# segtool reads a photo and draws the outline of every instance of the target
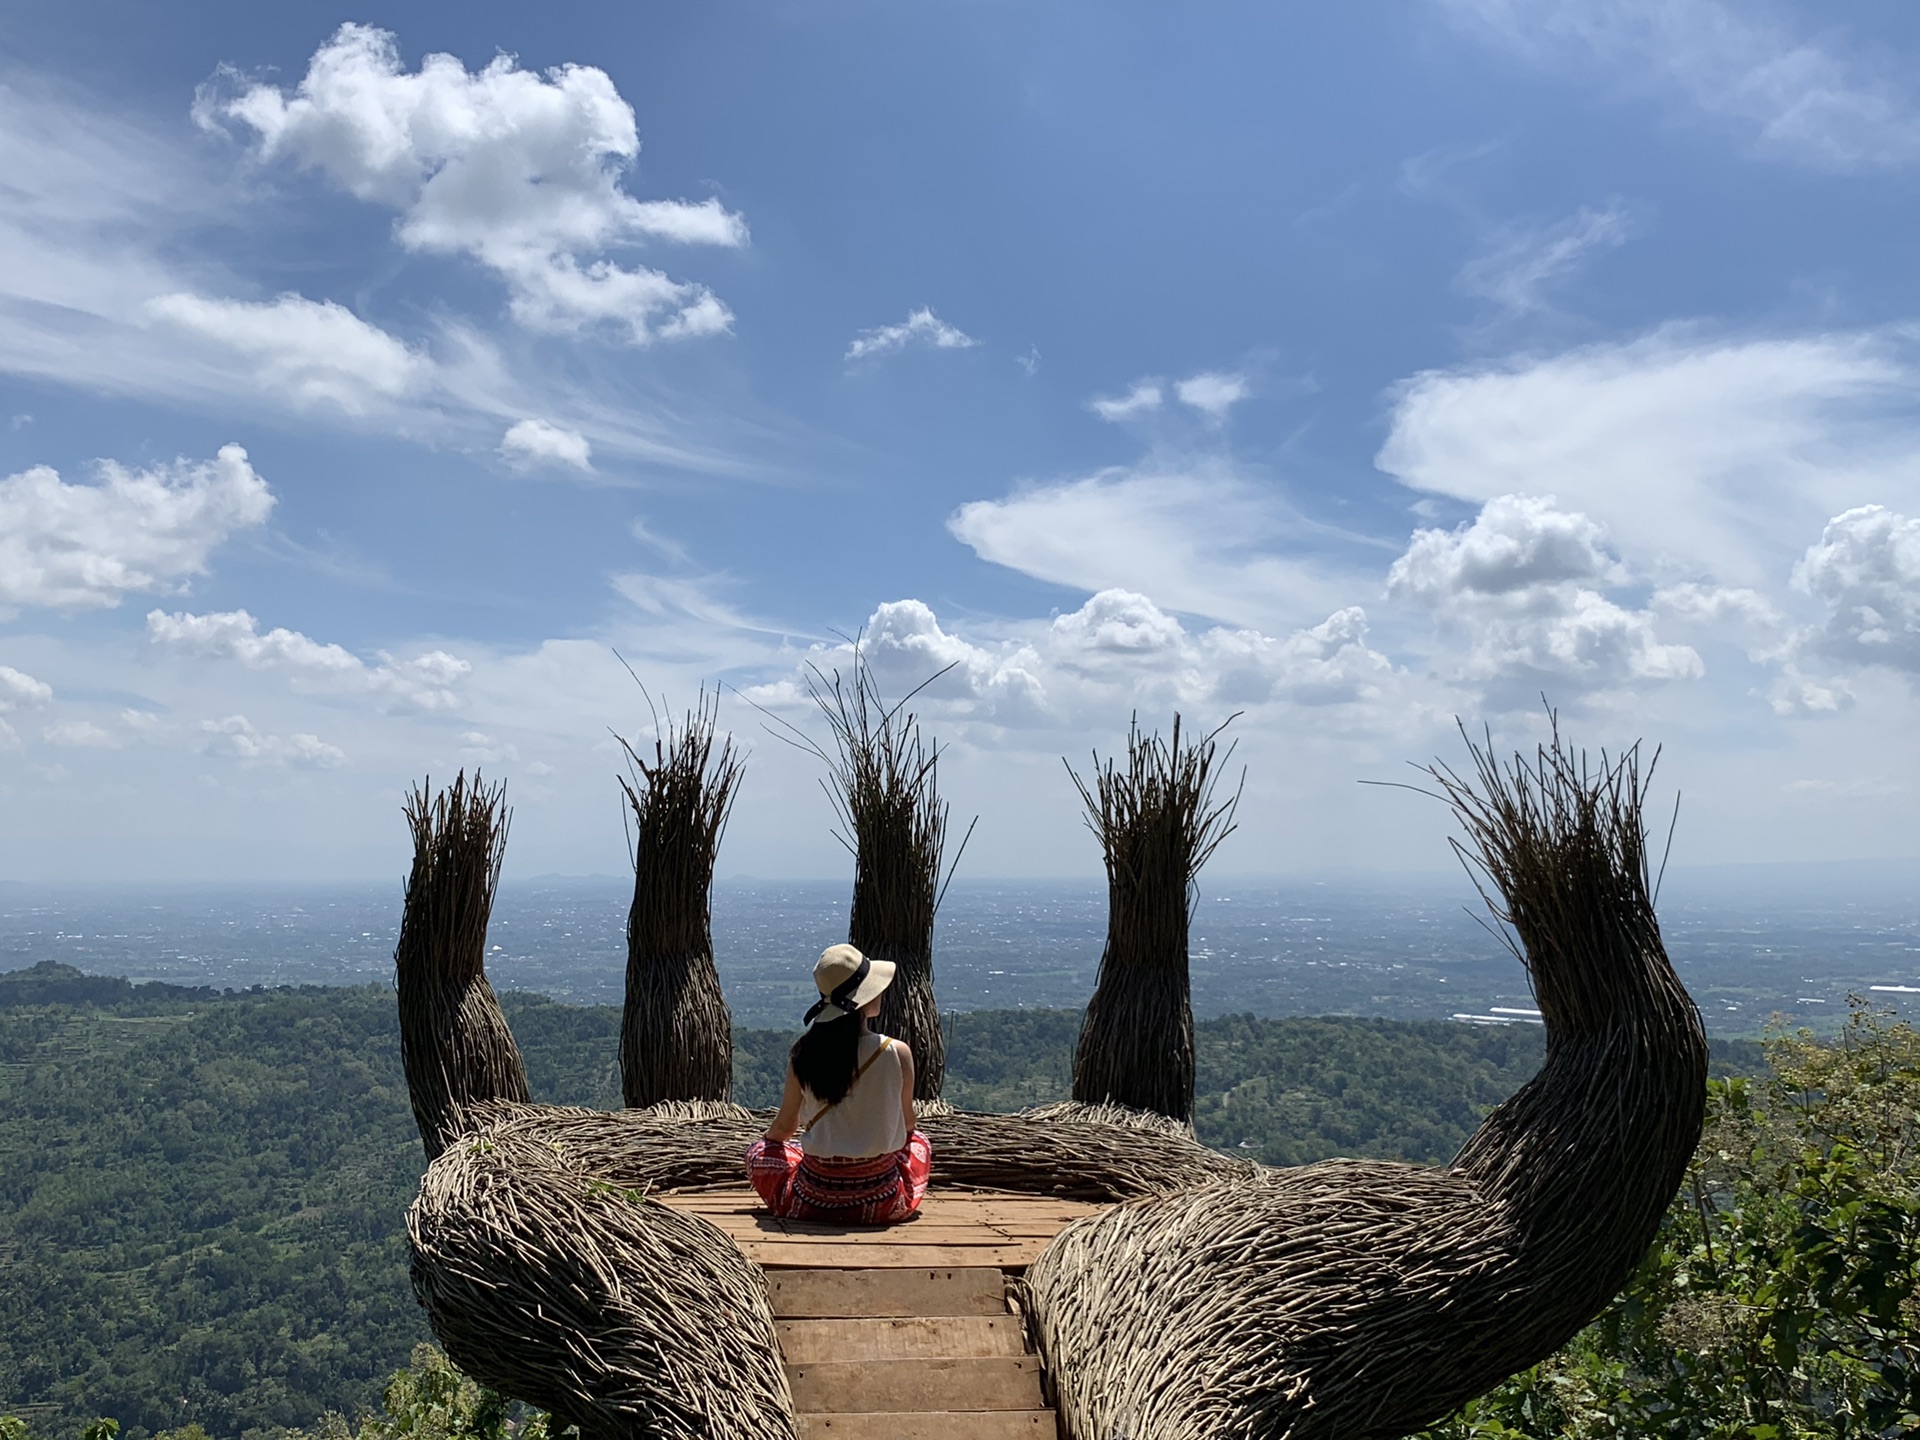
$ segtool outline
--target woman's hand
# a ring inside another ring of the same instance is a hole
[[[790,1062],[787,1068],[783,1096],[776,1114],[763,1137],[771,1142],[782,1142],[792,1139],[798,1129],[800,1111],[803,1101],[802,1089]]]

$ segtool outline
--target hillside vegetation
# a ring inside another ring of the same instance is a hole
[[[117,1418],[129,1440],[194,1425],[223,1440],[313,1425],[322,1413],[366,1414],[428,1331],[408,1289],[403,1219],[423,1165],[400,1065],[392,992],[380,987],[219,992],[97,978],[50,964],[0,975],[0,1413],[20,1417],[39,1435],[70,1437],[96,1416]],[[1340,1154],[1444,1162],[1485,1111],[1525,1080],[1541,1060],[1540,1031],[1349,1019],[1277,1020],[1235,1016],[1199,1023],[1197,1131],[1206,1143],[1284,1165]],[[947,1096],[960,1106],[1007,1109],[1066,1097],[1077,1013],[1003,1010],[949,1016]],[[536,1099],[617,1107],[617,1010],[503,996]],[[773,1102],[790,1035],[751,1030],[736,1037],[736,1094],[748,1105]],[[1757,1072],[1758,1047],[1735,1045],[1720,1065]]]

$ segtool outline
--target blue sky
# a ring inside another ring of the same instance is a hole
[[[1920,432],[1914,246],[1920,23],[1908,8],[1630,0],[1419,0],[1376,6],[1025,4],[142,6],[81,1],[0,16],[0,804],[0,877],[383,877],[404,867],[397,803],[409,781],[477,764],[510,783],[516,871],[613,872],[623,863],[613,732],[645,736],[649,714],[614,651],[673,706],[724,682],[723,719],[754,752],[722,869],[764,875],[837,873],[816,772],[769,736],[744,697],[804,725],[803,666],[842,664],[853,632],[897,691],[956,661],[923,705],[957,809],[980,815],[973,874],[1090,874],[1097,861],[1059,761],[1118,743],[1128,722],[1235,722],[1249,799],[1218,867],[1243,874],[1446,864],[1435,807],[1356,784],[1457,746],[1455,716],[1523,745],[1541,733],[1543,693],[1583,743],[1663,742],[1665,781],[1686,793],[1681,861],[1910,858],[1920,610]]]

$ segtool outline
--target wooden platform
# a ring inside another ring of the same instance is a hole
[[[946,1267],[989,1266],[1012,1271],[1024,1270],[1066,1224],[1103,1207],[1055,1198],[1004,1193],[930,1190],[916,1219],[884,1227],[849,1227],[780,1219],[767,1212],[754,1191],[734,1190],[660,1195],[663,1204],[709,1221],[728,1235],[749,1258],[765,1267],[935,1269]]]
[[[1027,1349],[1024,1322],[1008,1301],[1008,1280],[1032,1262],[1065,1224],[1102,1207],[1057,1199],[995,1192],[930,1191],[917,1219],[884,1228],[860,1228],[781,1220],[767,1213],[751,1189],[661,1196],[662,1202],[714,1224],[766,1270],[776,1327],[794,1400],[800,1440],[1055,1440],[1057,1420],[1043,1398],[1039,1361]]]

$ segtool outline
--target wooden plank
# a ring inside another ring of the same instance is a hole
[[[934,1189],[926,1192],[922,1204],[927,1207],[985,1207],[1005,1206],[1076,1212],[1106,1208],[1102,1204],[1052,1196],[1026,1195],[1013,1192],[946,1191]],[[734,1190],[691,1192],[658,1192],[653,1197],[661,1203],[692,1209],[757,1208],[764,1204],[755,1191],[743,1188]]]
[[[785,1366],[796,1413],[871,1411],[1034,1410],[1046,1408],[1041,1391],[1039,1361],[1032,1356],[919,1359],[904,1365],[878,1365],[863,1361],[820,1362]]]
[[[1097,1200],[1071,1200],[1059,1194],[1024,1194],[1018,1190],[945,1190],[934,1185],[921,1202],[930,1206],[1052,1206],[1066,1210],[1101,1210]],[[653,1197],[664,1206],[755,1206],[761,1201],[753,1188],[742,1185],[728,1190],[658,1190]]]
[[[1054,1440],[1059,1431],[1054,1411],[1053,1410],[917,1413],[816,1413],[796,1416],[797,1440]]]
[[[736,1242],[748,1259],[766,1268],[946,1268],[976,1266],[1022,1269],[1036,1261],[1045,1248],[1045,1242],[1034,1240],[1008,1241],[998,1245],[915,1245],[908,1243],[846,1243],[829,1240],[788,1238],[781,1240]]]
[[[946,1267],[923,1269],[793,1269],[768,1271],[767,1280],[773,1314],[782,1318],[933,1316],[1003,1316],[1008,1313],[1005,1275],[995,1267]]]
[[[1009,1315],[993,1316],[778,1320],[775,1327],[782,1357],[788,1365],[832,1361],[1018,1356],[1025,1353],[1025,1338],[1019,1318]]]
[[[930,1192],[922,1203],[920,1218],[952,1217],[979,1218],[984,1217],[1066,1221],[1102,1211],[1107,1206],[1045,1197],[1031,1197],[1002,1193]],[[751,1190],[661,1194],[653,1197],[663,1204],[686,1213],[707,1214],[768,1214],[764,1203]]]
[[[1008,1227],[984,1225],[934,1224],[880,1229],[822,1225],[804,1225],[797,1222],[755,1222],[741,1218],[706,1219],[730,1238],[747,1243],[824,1241],[841,1244],[912,1246],[963,1244],[1005,1245],[1027,1240],[1050,1241],[1057,1232],[1050,1229],[1042,1233],[1021,1234]]]
[[[987,1224],[944,1224],[876,1229],[761,1224],[735,1217],[697,1217],[742,1246],[771,1243],[906,1247],[963,1244],[997,1244],[1018,1247],[1036,1246],[1042,1248],[1053,1241],[1065,1227]]]

